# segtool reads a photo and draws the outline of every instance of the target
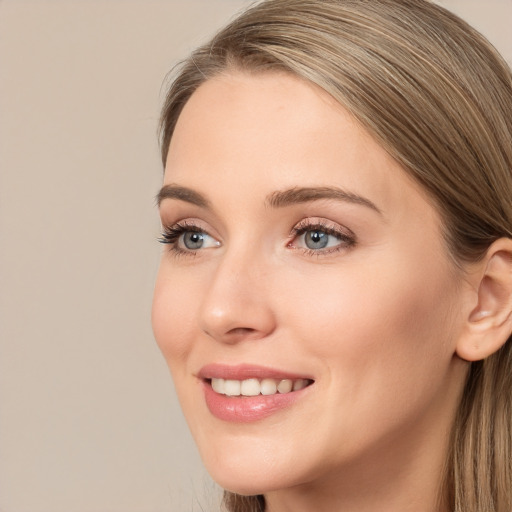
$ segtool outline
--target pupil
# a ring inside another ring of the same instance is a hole
[[[187,249],[200,249],[203,244],[203,234],[195,232],[189,232],[187,233],[186,233],[183,239],[184,244]]]
[[[327,246],[328,242],[328,235],[321,231],[315,230],[317,231],[310,231],[306,233],[305,242],[307,247],[311,249],[321,249]]]

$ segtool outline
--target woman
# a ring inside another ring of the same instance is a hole
[[[154,334],[171,370],[181,404],[207,469],[225,491],[225,505],[229,511],[319,511],[510,512],[512,508],[512,371],[510,334],[512,330],[512,83],[510,70],[489,43],[456,16],[424,0],[267,0],[249,9],[185,62],[169,90],[161,120],[164,184],[158,196],[165,248],[157,281],[153,309]]]

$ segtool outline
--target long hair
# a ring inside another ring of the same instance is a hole
[[[175,125],[183,107],[196,89],[209,78],[233,70],[241,70],[249,73],[286,72],[318,85],[346,108],[375,139],[430,196],[441,214],[446,242],[455,263],[476,261],[483,256],[491,243],[502,236],[512,238],[512,75],[508,66],[487,40],[457,16],[426,0],[266,0],[250,8],[184,61],[168,92],[162,112],[160,130],[162,158],[164,165]],[[502,349],[485,360],[472,363],[453,429],[442,493],[449,501],[453,512],[511,512],[512,503],[512,343],[509,339]],[[265,506],[263,496],[246,497],[225,493],[225,508],[231,512],[260,512]]]

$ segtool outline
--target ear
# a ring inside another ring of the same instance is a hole
[[[512,331],[512,239],[501,238],[491,245],[482,261],[478,262],[476,273],[471,275],[471,279],[474,283],[476,292],[475,304],[465,322],[465,328],[457,343],[456,352],[458,356],[467,361],[477,361],[486,358],[501,348],[506,342]]]

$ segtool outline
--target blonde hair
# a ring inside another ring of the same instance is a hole
[[[318,85],[345,107],[430,195],[442,215],[447,246],[456,262],[475,261],[482,257],[491,243],[502,236],[512,238],[512,75],[508,66],[487,40],[457,16],[426,0],[268,0],[257,4],[241,15],[185,61],[169,89],[161,117],[161,148],[164,165],[175,125],[183,107],[193,93],[205,80],[233,69],[251,72],[284,71]],[[472,363],[452,434],[452,448],[448,456],[444,487],[441,492],[449,500],[452,512],[510,512],[512,508],[512,345],[510,339],[501,350],[485,360]],[[225,507],[232,512],[263,512],[265,505],[263,496],[246,497],[225,493]]]

